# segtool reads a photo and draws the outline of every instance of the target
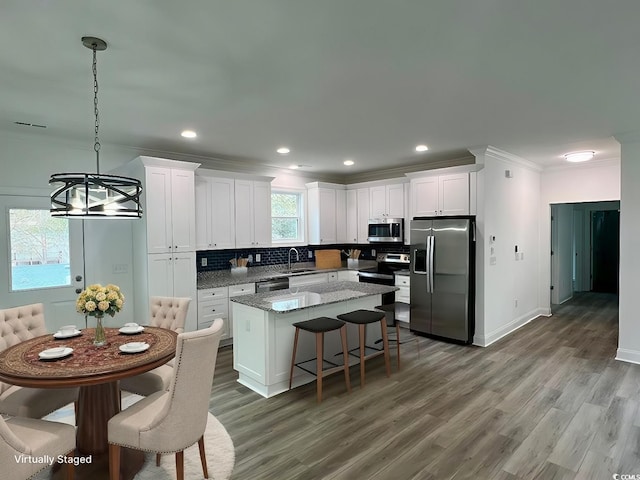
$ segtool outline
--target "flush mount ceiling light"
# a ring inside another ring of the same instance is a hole
[[[185,130],[181,132],[181,136],[185,138],[195,138],[197,137],[197,133],[195,131],[189,130]]]
[[[415,146],[415,151],[418,152],[423,152],[428,151],[428,146],[423,144]]]
[[[289,166],[289,169],[299,169],[300,167],[300,165],[294,164],[293,164]]]
[[[55,187],[51,195],[51,216],[73,218],[139,218],[143,215],[140,200],[142,189],[141,182],[137,179],[121,176],[104,174],[100,173],[99,155],[100,145],[98,133],[99,129],[98,90],[96,52],[106,50],[107,44],[103,40],[93,37],[82,37],[82,44],[93,51],[93,61],[92,65],[93,75],[94,107],[95,127],[94,150],[96,154],[96,173],[59,173],[51,175],[49,184]]]
[[[572,162],[582,162],[590,160],[594,157],[595,153],[594,151],[581,151],[579,152],[574,152],[565,154],[564,157],[567,161]]]
[[[348,159],[343,162],[343,164],[346,166],[350,166],[354,165],[355,162],[352,160]]]
[[[285,155],[289,153],[290,153],[290,149],[286,147],[281,147],[276,150],[278,154]]]

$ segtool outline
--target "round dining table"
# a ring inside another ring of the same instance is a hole
[[[108,478],[108,439],[107,424],[110,418],[120,411],[120,394],[118,381],[153,369],[167,362],[175,356],[177,333],[167,329],[146,326],[143,331],[134,335],[125,335],[115,328],[105,328],[107,344],[100,347],[93,345],[94,329],[84,329],[77,337],[58,339],[49,334],[24,341],[9,348],[0,353],[0,381],[24,387],[43,388],[56,388],[79,387],[76,415],[76,455],[91,459],[85,464],[79,464],[76,470],[76,478]],[[124,449],[121,464],[123,469],[121,478],[132,478],[142,466],[144,459],[142,452]],[[63,346],[74,350],[65,357],[54,359],[42,359],[40,353],[47,349]],[[148,349],[135,353],[124,353],[119,347],[130,342],[143,342],[149,345]]]

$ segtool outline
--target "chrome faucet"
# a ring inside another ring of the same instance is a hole
[[[295,252],[296,256],[296,261],[299,261],[299,253],[296,248],[290,248],[289,252],[288,253],[288,270],[291,271],[291,253],[294,252]]]

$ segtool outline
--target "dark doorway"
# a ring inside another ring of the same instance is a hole
[[[593,211],[591,220],[592,230],[592,250],[593,254],[592,263],[592,291],[597,292],[618,293],[619,265],[619,211],[615,210],[605,210],[603,211]]]

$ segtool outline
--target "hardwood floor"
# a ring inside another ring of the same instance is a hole
[[[402,346],[403,369],[386,378],[381,357],[367,363],[367,385],[360,390],[357,366],[351,369],[353,392],[347,395],[342,375],[337,374],[325,378],[323,403],[317,405],[314,383],[266,400],[236,382],[230,347],[220,350],[210,409],[229,431],[237,450],[233,480],[391,479],[395,480],[466,479],[611,479],[613,474],[640,474],[640,366],[614,360],[617,344],[617,297],[606,294],[583,294],[558,307],[551,318],[539,318],[488,348],[453,345],[420,337],[420,356],[413,341]]]

